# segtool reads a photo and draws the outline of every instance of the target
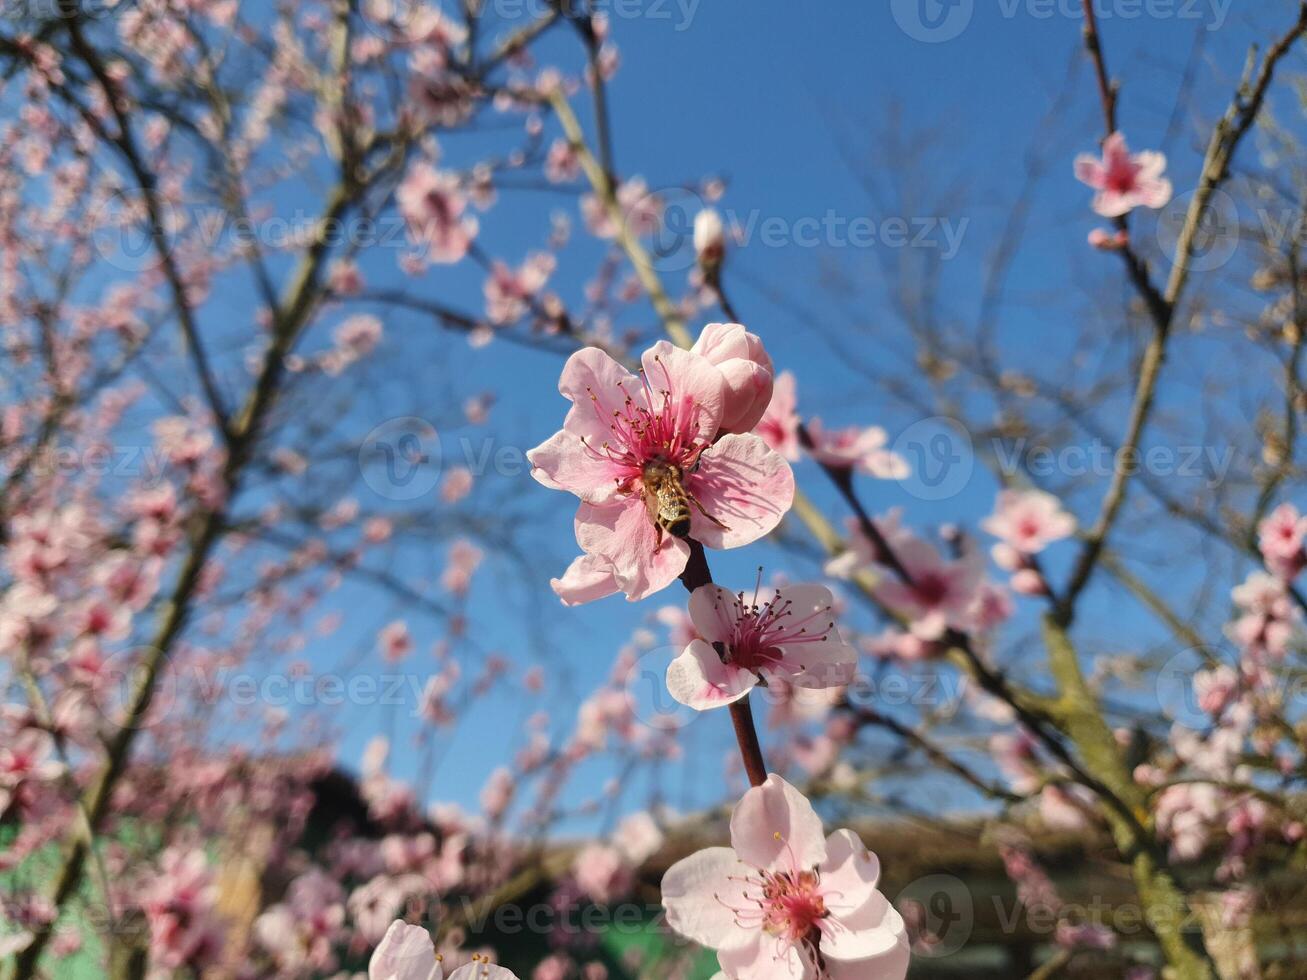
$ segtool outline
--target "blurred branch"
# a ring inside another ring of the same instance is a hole
[[[1160,295],[1145,271],[1142,280],[1129,252],[1132,279],[1143,296],[1153,319],[1154,330],[1142,360],[1122,452],[1131,455],[1138,452],[1143,433],[1154,404],[1157,385],[1171,331],[1175,308],[1187,283],[1197,235],[1216,191],[1228,179],[1230,160],[1260,111],[1279,63],[1307,28],[1307,3],[1300,3],[1296,24],[1271,47],[1252,81],[1253,57],[1231,105],[1214,129],[1202,166],[1199,185],[1192,198],[1177,243],[1172,270],[1164,291]],[[1110,532],[1124,502],[1131,468],[1117,467],[1101,505],[1099,515],[1087,538],[1063,594],[1055,609],[1055,619],[1062,628],[1069,626],[1074,616],[1075,603],[1090,578]],[[1092,47],[1101,59],[1101,43]],[[1092,8],[1091,0],[1085,0],[1085,8]],[[1093,19],[1087,16],[1087,31]]]

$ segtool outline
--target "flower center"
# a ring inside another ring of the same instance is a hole
[[[761,905],[763,913],[763,929],[773,935],[782,937],[797,945],[809,939],[821,921],[829,914],[819,888],[820,880],[817,871],[800,871],[798,872],[762,873],[762,888]]]
[[[609,429],[610,436],[598,446],[583,438],[584,447],[594,457],[607,459],[624,473],[617,481],[625,491],[640,477],[646,464],[655,461],[677,465],[684,471],[691,470],[709,443],[699,437],[699,406],[689,397],[674,398],[669,374],[659,358],[655,358],[663,374],[663,387],[655,391],[646,375],[641,374],[643,399],[633,396],[621,383],[617,385],[623,396],[621,407],[606,415],[598,397],[592,389],[587,389],[596,413]]]
[[[783,648],[802,644],[826,642],[834,625],[828,605],[803,616],[796,616],[793,604],[779,589],[769,601],[759,604],[756,592],[752,603],[746,603],[743,592],[735,595],[732,609],[725,611],[727,618],[733,625],[730,638],[726,644],[729,661],[751,671],[780,664],[784,657]]]
[[[941,576],[931,573],[927,573],[916,578],[913,590],[916,595],[923,605],[930,607],[940,604],[948,594],[949,588],[947,581]]]
[[[1138,166],[1127,160],[1122,161],[1114,161],[1107,172],[1106,179],[1107,187],[1114,192],[1123,194],[1135,191]]]

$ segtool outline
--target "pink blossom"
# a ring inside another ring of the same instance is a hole
[[[705,358],[720,371],[725,381],[725,395],[720,431],[730,433],[747,433],[759,424],[773,395],[773,364],[759,337],[738,324],[711,323],[705,326],[691,351]]]
[[[413,642],[406,623],[402,620],[396,620],[386,625],[378,634],[378,645],[381,649],[382,657],[388,662],[393,663],[402,660],[412,652]]]
[[[442,573],[441,580],[443,587],[455,596],[465,596],[469,590],[472,578],[484,557],[484,552],[469,541],[460,538],[450,546],[446,567]]]
[[[1055,934],[1057,943],[1067,949],[1085,949],[1108,950],[1115,947],[1118,937],[1109,927],[1098,923],[1073,924],[1059,921]]]
[[[972,626],[972,615],[982,581],[982,566],[973,554],[968,553],[957,559],[944,559],[933,545],[925,540],[900,531],[891,541],[892,550],[910,576],[911,584],[900,581],[887,572],[875,586],[876,597],[910,620],[912,633],[925,640],[939,640],[948,629],[969,630]]]
[[[54,748],[53,740],[47,733],[33,729],[24,729],[0,744],[0,815],[4,814],[14,801],[18,799],[20,808],[25,807],[35,786],[58,778],[64,772],[64,765],[52,757]]]
[[[582,848],[577,854],[573,863],[573,875],[579,888],[596,903],[605,904],[614,900],[630,889],[635,881],[630,865],[616,848],[608,845],[592,843]]]
[[[1159,210],[1171,200],[1172,183],[1162,176],[1166,166],[1165,154],[1152,151],[1130,154],[1123,135],[1117,131],[1104,141],[1101,159],[1090,154],[1082,154],[1075,160],[1075,172],[1078,179],[1097,191],[1092,207],[1099,215],[1110,218],[1123,216],[1139,205]]]
[[[575,964],[566,954],[556,953],[547,957],[538,964],[532,975],[532,980],[566,980]]]
[[[380,341],[383,333],[383,328],[380,320],[373,316],[362,314],[351,317],[340,324],[336,329],[333,336],[337,348],[348,361],[354,361],[371,353]]]
[[[1093,247],[1101,251],[1119,251],[1129,245],[1129,233],[1124,230],[1119,230],[1114,233],[1102,228],[1095,228],[1088,234],[1088,243]]]
[[[416,163],[411,168],[395,194],[399,208],[408,226],[410,240],[423,248],[429,261],[437,263],[456,263],[466,255],[479,229],[477,218],[465,215],[466,199],[454,174],[437,170],[428,163]]]
[[[862,644],[864,651],[875,658],[900,660],[910,662],[927,659],[933,651],[933,646],[915,634],[891,627],[878,634],[863,640]]]
[[[222,934],[215,912],[218,890],[203,851],[170,848],[161,855],[159,874],[145,887],[142,903],[149,925],[152,960],[161,967],[174,970],[189,967],[197,973],[221,952]]]
[[[505,813],[513,798],[515,786],[512,774],[506,767],[500,767],[492,772],[481,793],[480,801],[484,812],[488,819],[497,820]]]
[[[1238,693],[1239,683],[1238,673],[1228,666],[1221,665],[1209,670],[1201,670],[1195,673],[1193,680],[1194,690],[1200,710],[1218,718],[1232,702]]]
[[[1292,504],[1285,503],[1281,505],[1258,525],[1258,537],[1259,550],[1268,569],[1286,581],[1292,581],[1307,563],[1307,556],[1304,552],[1304,538],[1307,534],[1307,521]]]
[[[546,156],[544,173],[547,179],[552,183],[566,183],[576,180],[580,174],[580,165],[579,160],[573,148],[569,142],[560,138],[552,144]]]
[[[570,491],[581,499],[574,526],[583,554],[553,586],[566,604],[587,602],[622,590],[633,602],[665,587],[684,571],[690,548],[679,534],[666,533],[655,521],[645,497],[646,470],[652,463],[677,473],[691,504],[687,535],[714,549],[748,545],[771,531],[790,507],[795,487],[789,465],[754,435],[720,434],[726,386],[722,373],[705,358],[662,341],[643,354],[643,379],[632,375],[602,351],[590,347],[571,356],[561,375],[559,390],[572,404],[561,431],[528,454],[534,478],[547,487]]]
[[[1190,861],[1201,856],[1211,836],[1213,824],[1221,815],[1224,805],[1220,791],[1209,783],[1183,783],[1167,787],[1159,794],[1155,806],[1155,818],[1159,835],[1170,841],[1170,853],[1173,860]]]
[[[855,426],[839,430],[825,431],[820,418],[813,418],[808,425],[808,431],[813,443],[810,451],[813,458],[824,465],[837,469],[851,470],[856,469],[872,477],[884,479],[905,479],[910,473],[909,465],[902,457],[886,448],[888,438],[884,429],[876,426],[863,428]]]
[[[441,483],[440,494],[442,501],[449,504],[456,503],[466,497],[471,491],[474,485],[474,476],[468,468],[460,466],[450,469],[446,474]]]
[[[659,196],[651,192],[645,180],[640,177],[634,177],[622,183],[617,192],[617,200],[627,233],[638,238],[653,234],[660,226],[664,204]],[[618,237],[618,228],[612,220],[608,209],[595,194],[586,194],[581,200],[581,211],[587,227],[594,236],[601,239],[613,239]]]
[[[205,457],[214,446],[213,432],[202,426],[195,420],[186,416],[172,416],[155,420],[153,430],[160,452],[172,462],[184,466],[193,466]]]
[[[497,260],[493,263],[484,287],[487,317],[493,324],[502,325],[516,322],[528,312],[531,302],[545,286],[556,267],[557,261],[551,252],[538,252],[533,254],[516,270],[510,268],[506,263]]]
[[[712,583],[696,589],[689,602],[690,616],[699,635],[668,667],[667,686],[674,699],[699,711],[727,705],[745,696],[761,681],[779,677],[799,687],[818,689],[846,685],[853,679],[857,658],[856,652],[842,641],[832,617],[833,597],[829,590],[819,585],[793,585],[764,598],[756,591],[751,602]]]
[[[1049,785],[1044,787],[1039,796],[1039,814],[1045,826],[1054,831],[1075,832],[1086,830],[1090,825],[1091,816],[1094,812],[1094,801],[1092,796],[1080,786],[1069,786]]]
[[[731,847],[709,847],[674,864],[662,879],[662,895],[671,928],[717,953],[722,972],[736,980],[825,977],[831,980],[902,980],[910,963],[907,934],[903,919],[876,888],[880,873],[879,861],[850,830],[839,830],[824,838],[821,822],[810,803],[788,783],[774,774],[744,795],[731,818]]]
[[[1241,616],[1227,628],[1228,634],[1255,663],[1268,658],[1279,660],[1285,656],[1294,625],[1299,620],[1299,613],[1289,597],[1286,583],[1281,579],[1263,572],[1253,572],[1243,583],[1232,590],[1232,598],[1242,612]]]
[[[800,444],[798,433],[800,419],[797,412],[796,380],[790,371],[784,371],[775,377],[771,399],[763,416],[754,429],[754,433],[762,438],[766,444],[790,462],[797,462],[800,458]]]
[[[329,267],[327,280],[329,288],[335,293],[342,296],[354,296],[359,294],[365,285],[364,280],[356,262],[351,259],[336,259]]]
[[[652,816],[647,812],[637,812],[625,818],[619,825],[612,838],[612,844],[627,862],[633,866],[640,865],[660,849],[664,842],[665,836]]]
[[[372,956],[368,968],[368,980],[446,980],[441,960],[428,933],[424,929],[396,920],[388,928]],[[471,962],[455,970],[449,975],[448,980],[517,980],[516,976],[508,970],[490,963],[478,954],[474,954]]]
[[[983,530],[999,539],[1020,555],[1032,556],[1044,550],[1050,543],[1070,536],[1075,532],[1076,524],[1074,517],[1062,509],[1059,501],[1053,495],[1037,490],[1004,490],[999,493],[994,514],[984,519],[980,525]],[[998,560],[1001,567],[1011,567]]]
[[[281,969],[291,974],[310,971],[328,973],[338,966],[333,948],[344,938],[345,907],[343,890],[335,880],[316,867],[297,878],[288,887],[285,901],[271,906],[258,917],[254,924],[255,937],[274,958]]]

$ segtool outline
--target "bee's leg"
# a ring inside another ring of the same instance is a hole
[[[728,526],[708,513],[697,499],[692,495],[688,495],[691,501],[699,512],[706,518],[723,530],[730,530]]]
[[[663,526],[655,520],[654,524],[656,535],[656,545],[653,553],[656,555],[660,552],[664,539]]]

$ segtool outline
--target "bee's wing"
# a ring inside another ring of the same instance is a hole
[[[648,485],[646,485],[642,492],[643,499],[650,518],[654,523],[658,522],[661,510],[660,499],[660,494]]]

